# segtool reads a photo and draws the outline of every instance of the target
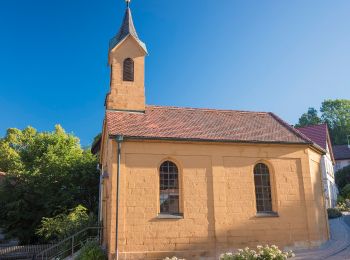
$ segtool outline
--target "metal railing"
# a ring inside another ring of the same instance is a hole
[[[102,227],[89,227],[80,231],[69,237],[54,245],[35,255],[33,259],[40,260],[47,260],[51,259],[58,260],[64,259],[72,256],[83,247],[86,242],[91,241],[97,241],[100,245],[101,239],[101,235]]]
[[[19,245],[4,246],[0,244],[0,258],[1,260],[8,259],[24,259],[28,258],[31,259],[33,255],[47,249],[53,245],[48,244],[42,245],[31,245],[17,246]]]

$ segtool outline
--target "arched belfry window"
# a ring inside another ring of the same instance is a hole
[[[179,214],[179,187],[178,168],[172,161],[166,161],[161,164],[159,173],[160,175],[160,213],[165,214]]]
[[[134,81],[134,63],[133,59],[129,58],[126,58],[123,63],[123,81]]]
[[[267,165],[263,163],[259,163],[255,165],[254,170],[254,180],[255,186],[256,202],[257,212],[260,213],[268,212],[272,212],[272,204],[271,189],[270,176],[269,169]]]

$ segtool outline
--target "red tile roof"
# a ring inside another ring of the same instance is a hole
[[[327,146],[327,136],[328,132],[327,125],[325,124],[322,124],[318,125],[314,125],[303,127],[297,128],[297,130],[301,132],[309,138],[315,143],[319,145],[321,147],[326,150]]]
[[[349,149],[348,145],[334,145],[333,148],[335,160],[337,160],[350,159],[350,147]]]
[[[228,110],[200,109],[157,106],[146,106],[145,113],[114,111],[106,110],[106,120],[108,133],[113,136],[122,135],[125,137],[132,137],[148,139],[170,139],[202,141],[253,142],[276,143],[298,143],[311,144],[312,141],[276,116],[276,115],[266,112],[255,112]]]
[[[322,148],[326,151],[327,151],[327,141],[330,155],[334,163],[334,155],[332,147],[332,145],[329,133],[327,124],[320,124],[318,125],[313,125],[297,128],[296,129],[302,133],[310,139],[316,144]]]

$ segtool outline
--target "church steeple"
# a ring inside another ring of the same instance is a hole
[[[109,49],[110,50],[111,50],[117,46],[124,40],[129,36],[132,36],[139,44],[142,49],[147,53],[147,49],[145,43],[142,42],[139,38],[134,25],[131,12],[130,5],[130,0],[126,0],[127,5],[122,23],[122,24],[117,35],[110,40]]]
[[[126,8],[122,24],[116,36],[111,39],[109,46],[108,60],[111,70],[111,74],[110,91],[107,96],[105,105],[107,109],[126,111],[137,111],[141,112],[145,110],[145,92],[144,83],[145,65],[145,57],[147,53],[146,45],[140,40],[135,28],[134,25],[130,8],[130,0],[126,0]]]

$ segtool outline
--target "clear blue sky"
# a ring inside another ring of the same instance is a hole
[[[329,1],[309,0],[290,1],[198,0],[133,0],[131,4],[135,25],[140,37],[147,45],[149,52],[146,63],[146,92],[148,104],[268,111],[274,112],[292,124],[311,106],[318,108],[324,99],[345,98],[350,99],[350,0]],[[59,123],[68,131],[80,137],[83,145],[87,145],[100,130],[104,113],[104,99],[109,86],[109,69],[106,64],[108,40],[118,32],[125,6],[124,0],[87,1],[83,0],[2,0],[0,6],[0,136],[4,135],[7,128],[12,127],[23,128],[30,125],[40,130],[52,130],[54,125]]]

